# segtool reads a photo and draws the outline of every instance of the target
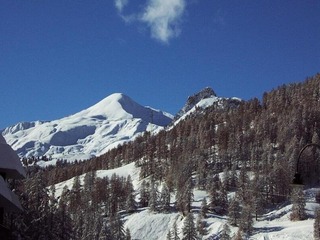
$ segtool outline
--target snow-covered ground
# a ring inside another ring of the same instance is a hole
[[[313,239],[313,228],[314,218],[313,220],[314,210],[320,205],[315,202],[314,196],[315,192],[320,189],[311,189],[306,192],[306,210],[309,218],[303,221],[290,221],[289,217],[292,205],[290,204],[282,206],[268,213],[258,217],[258,221],[254,220],[254,229],[253,234],[248,238],[255,240],[277,240],[281,239],[290,240],[308,240]],[[184,218],[183,215],[177,212],[165,213],[152,213],[147,209],[140,209],[135,213],[124,217],[124,224],[125,228],[129,228],[131,233],[132,239],[151,240],[165,240],[168,231],[172,229],[174,223],[176,223],[179,234],[182,236],[182,231]],[[125,166],[116,169],[108,170],[101,170],[97,171],[97,177],[111,177],[114,173],[120,176],[126,177],[130,175],[133,182],[134,189],[138,190],[140,186],[139,173],[140,169],[135,167],[134,162]],[[203,237],[203,239],[219,239],[223,226],[228,220],[226,216],[218,216],[210,213],[206,219],[208,234]],[[201,201],[205,196],[208,200],[208,194],[204,191],[194,190],[193,212],[196,220]],[[70,189],[74,179],[70,179],[56,185],[57,193],[55,194],[60,195],[64,185],[67,185]],[[238,232],[238,227],[230,227],[232,237]],[[84,174],[79,178],[83,181]],[[172,196],[172,203],[174,200],[174,193]]]

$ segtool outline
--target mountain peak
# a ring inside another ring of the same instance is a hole
[[[169,124],[172,120],[165,112],[142,106],[124,94],[120,93],[115,93],[108,96],[92,106],[75,114],[60,119],[47,122],[21,123],[5,129],[2,134],[7,141],[19,155],[20,157],[37,156],[41,156],[46,155],[56,159],[60,158],[65,159],[87,159],[93,156],[97,156],[118,145],[132,140],[144,131],[158,131]]]
[[[187,101],[186,105],[193,106],[190,109],[197,103],[201,100],[204,99],[212,97],[216,97],[217,96],[211,87],[207,87],[205,88],[199,92],[191,96],[189,96]]]
[[[193,95],[188,97],[187,101],[183,108],[178,112],[175,118],[177,119],[192,109],[198,103],[202,100],[205,99],[210,98],[214,98],[218,96],[216,94],[211,87],[206,87],[197,93]]]

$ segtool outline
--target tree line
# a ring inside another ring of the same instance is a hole
[[[295,83],[281,86],[269,92],[265,92],[260,100],[256,98],[221,108],[215,104],[205,109],[199,109],[176,125],[167,128],[155,135],[146,132],[133,141],[119,146],[98,157],[85,161],[77,161],[71,164],[63,160],[57,161],[57,166],[41,169],[32,164],[36,159],[25,159],[24,162],[30,170],[30,176],[33,180],[40,172],[47,186],[87,173],[102,169],[111,169],[133,162],[141,169],[140,174],[141,180],[148,179],[143,185],[148,185],[148,198],[142,200],[143,192],[139,193],[142,206],[147,206],[154,211],[165,211],[170,207],[162,196],[160,189],[176,195],[175,209],[188,216],[191,211],[192,189],[196,188],[208,191],[209,197],[208,209],[216,214],[224,215],[228,213],[231,225],[240,226],[243,231],[248,233],[252,231],[251,217],[264,213],[271,207],[289,200],[290,192],[290,184],[295,172],[299,150],[308,143],[320,143],[320,73],[300,83]],[[319,166],[319,152],[312,148],[305,152],[299,167],[306,186],[318,186],[320,181]],[[125,200],[119,202],[120,206],[112,208],[111,212],[125,209]],[[234,192],[234,198],[228,200],[227,193]]]

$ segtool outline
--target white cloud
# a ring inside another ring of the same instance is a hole
[[[115,0],[115,6],[120,13],[121,13],[124,7],[128,4],[128,0]]]
[[[152,37],[162,42],[167,43],[171,38],[176,37],[180,34],[181,30],[180,29],[180,21],[185,9],[185,0],[149,0],[147,5],[142,15],[140,20],[146,23],[150,28]]]
[[[145,24],[150,28],[151,37],[165,43],[168,43],[170,39],[178,36],[181,31],[180,27],[181,19],[185,10],[185,0],[147,0],[146,5],[142,12],[138,13],[134,13],[127,15],[123,14],[123,10],[128,4],[128,0],[115,0],[114,2],[120,16],[125,22],[130,23],[137,21],[141,22]]]

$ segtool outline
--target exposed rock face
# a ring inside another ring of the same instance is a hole
[[[202,100],[205,99],[210,98],[217,97],[215,93],[212,88],[208,87],[206,87],[206,88],[197,93],[193,95],[188,97],[187,101],[183,108],[176,114],[175,119],[176,120],[178,119],[192,109],[198,103]]]

